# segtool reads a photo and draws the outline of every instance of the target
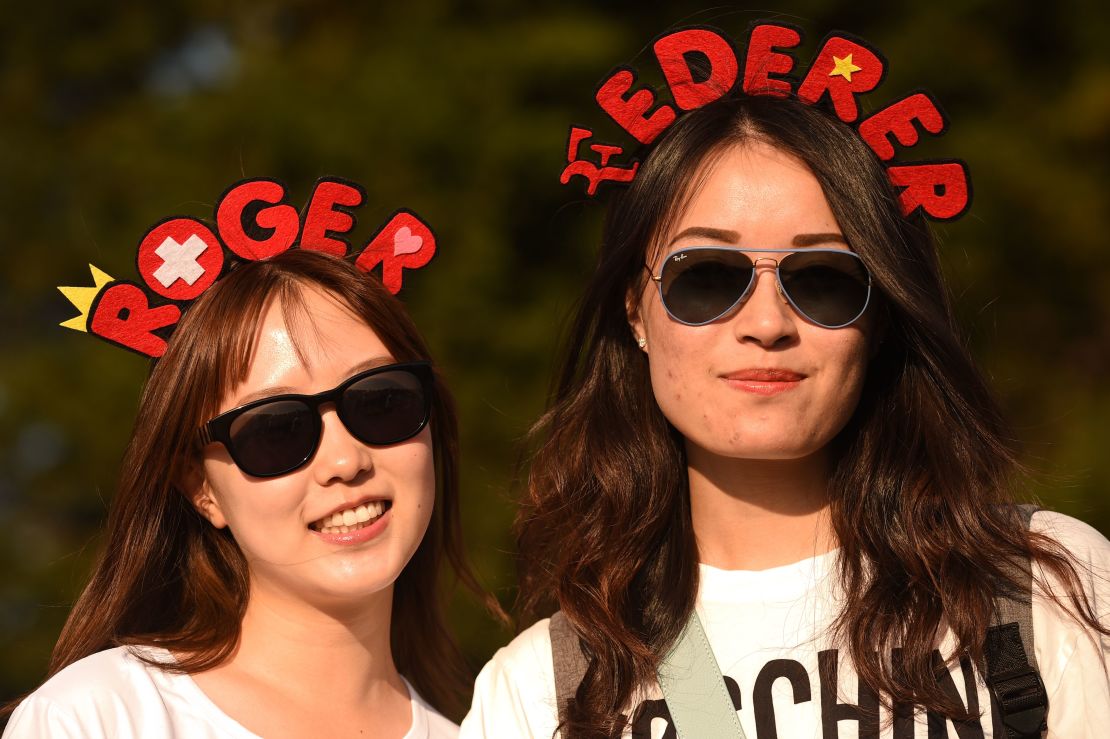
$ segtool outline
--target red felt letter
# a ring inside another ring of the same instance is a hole
[[[771,75],[788,75],[793,68],[795,60],[791,55],[775,51],[776,48],[793,48],[801,42],[801,34],[793,28],[771,24],[764,24],[755,27],[750,36],[745,64],[743,91],[748,95],[765,94],[783,97],[789,95],[792,91],[791,84],[783,79],[771,79]]]
[[[737,79],[738,65],[735,52],[727,40],[715,32],[704,29],[686,29],[664,36],[655,42],[654,50],[675,101],[680,109],[689,110],[698,108],[720,98],[730,90]],[[705,55],[710,65],[704,80],[696,82],[686,55],[697,52]]]
[[[173,218],[156,225],[149,230],[140,243],[137,255],[137,267],[140,275],[149,288],[161,296],[177,301],[189,301],[196,298],[213,284],[223,268],[224,254],[218,238],[206,225],[192,218]]]
[[[670,106],[663,104],[649,116],[645,116],[655,102],[654,92],[649,88],[640,89],[628,96],[635,81],[635,74],[626,68],[617,71],[606,80],[597,91],[595,97],[601,108],[608,114],[626,131],[643,144],[648,144],[655,140],[676,118],[675,110]]]
[[[352,230],[356,221],[349,209],[359,207],[364,201],[364,193],[360,187],[353,183],[335,179],[322,179],[316,185],[308,207],[300,240],[300,247],[304,249],[323,251],[341,257],[346,255],[349,245],[348,241],[336,236]]]
[[[425,266],[436,253],[436,241],[432,230],[414,213],[403,209],[398,211],[375,235],[356,260],[356,267],[368,273],[381,262],[382,266],[382,282],[391,293],[396,294],[402,287],[404,269],[415,269]]]
[[[918,142],[919,138],[914,122],[918,122],[925,131],[934,134],[941,134],[945,128],[944,118],[933,101],[925,93],[916,93],[893,103],[860,123],[858,130],[861,137],[876,154],[884,161],[892,159],[896,153],[888,136],[893,135],[902,146],[912,147]]]
[[[572,177],[579,176],[587,180],[587,194],[591,196],[595,195],[599,184],[606,181],[621,182],[631,182],[639,168],[639,162],[632,162],[630,166],[608,166],[612,157],[623,153],[623,149],[618,146],[596,143],[589,148],[600,157],[600,166],[579,157],[578,152],[581,143],[593,137],[593,131],[572,125],[570,132],[567,157],[568,163],[560,177],[561,184],[568,184]]]
[[[221,237],[230,250],[244,259],[259,260],[271,257],[290,248],[295,241],[299,230],[299,216],[293,205],[281,204],[286,190],[280,183],[271,180],[259,179],[245,181],[234,186],[226,192],[217,207],[217,224]],[[258,207],[264,204],[273,204],[268,207]]]
[[[893,166],[886,168],[892,184],[903,189],[899,196],[903,215],[909,215],[919,207],[923,208],[926,214],[937,220],[951,220],[961,215],[968,208],[970,188],[966,166],[958,160],[932,163],[922,163],[903,166]]]
[[[846,123],[853,123],[859,115],[855,96],[873,90],[882,79],[884,68],[883,62],[878,55],[860,44],[838,36],[832,36],[826,42],[815,58],[807,75],[798,90],[798,98],[809,104],[815,104],[827,93],[831,98],[836,115]]]
[[[136,285],[125,282],[111,283],[97,298],[89,325],[90,332],[111,342],[151,357],[159,357],[166,351],[166,341],[152,332],[175,323],[180,319],[180,308],[171,304],[150,308],[147,294]]]

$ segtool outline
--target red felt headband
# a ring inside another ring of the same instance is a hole
[[[916,91],[861,120],[856,97],[875,89],[884,78],[888,63],[880,53],[863,40],[838,31],[825,37],[803,78],[791,76],[796,60],[788,51],[802,42],[802,30],[791,25],[759,22],[751,27],[746,50],[742,60],[725,34],[709,27],[688,27],[666,33],[655,40],[652,47],[674,103],[659,102],[657,91],[646,85],[638,85],[636,71],[628,67],[616,67],[599,85],[594,96],[600,108],[641,145],[650,145],[684,112],[706,105],[736,90],[748,95],[793,96],[809,105],[826,105],[838,119],[853,126],[864,141],[886,165],[889,178],[898,189],[902,213],[908,215],[919,209],[934,220],[951,220],[965,213],[970,204],[970,181],[967,166],[958,159],[895,164],[895,144],[910,148],[918,143],[921,131],[938,136],[946,131],[948,123],[934,99],[927,92]],[[621,146],[596,142],[588,145],[597,160],[580,156],[580,145],[594,137],[591,129],[571,125],[566,160],[560,179],[564,185],[577,176],[585,180],[587,194],[593,196],[602,182],[628,183],[635,177],[640,163],[634,159],[620,165],[613,160],[625,152]],[[695,58],[709,62],[696,67],[690,62]]]
[[[318,181],[302,213],[287,202],[287,188],[277,180],[247,179],[228,187],[216,204],[214,225],[189,217],[171,217],[152,226],[141,239],[137,252],[137,268],[142,284],[113,278],[90,264],[95,284],[91,287],[62,287],[58,288],[82,313],[60,325],[93,334],[109,342],[153,358],[164,354],[168,337],[187,305],[195,300],[221,276],[229,259],[263,260],[295,247],[347,257],[352,248],[345,236],[357,223],[352,211],[365,202],[365,192],[358,184],[337,178],[323,178]],[[424,267],[436,253],[436,238],[430,227],[413,212],[399,208],[359,252],[354,264],[366,273],[381,264],[383,285],[394,295],[401,289],[404,270]]]

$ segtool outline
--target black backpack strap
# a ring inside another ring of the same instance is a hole
[[[984,651],[986,666],[986,681],[993,698],[993,711],[997,717],[996,723],[1005,733],[1001,739],[1040,739],[1047,728],[1048,697],[1038,670],[1034,647],[1032,615],[1032,575],[1029,560],[1012,563],[1009,569],[1013,580],[1021,585],[1018,589],[1006,588],[996,595],[992,625],[987,630]],[[1037,507],[1029,505],[1016,507],[1027,530]]]
[[[588,666],[587,660],[581,649],[579,637],[572,625],[560,609],[550,618],[549,627],[555,681],[556,701],[560,727],[566,722],[568,703],[575,695]]]

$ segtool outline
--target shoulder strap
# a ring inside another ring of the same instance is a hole
[[[724,680],[696,611],[692,610],[686,625],[677,642],[659,667],[658,678],[677,736],[681,739],[746,739]]]
[[[994,698],[994,709],[1005,732],[1004,739],[1040,739],[1047,727],[1046,721],[1048,705],[1047,693],[1039,674],[1034,648],[1032,616],[1032,578],[1030,561],[1011,562],[1008,568],[1013,580],[1020,583],[1020,588],[1001,588],[995,597],[993,624],[987,629],[984,651],[986,666],[986,682]],[[1027,530],[1037,507],[1030,505],[1017,506],[1017,511]]]
[[[558,716],[560,727],[565,723],[567,716],[567,704],[575,696],[578,687],[585,674],[588,664],[585,656],[582,652],[578,636],[572,625],[560,609],[551,617],[549,624]]]
[[[679,640],[660,666],[659,682],[678,737],[685,739],[746,739],[697,613],[693,611]],[[588,666],[574,627],[560,609],[551,618],[549,624],[557,706],[560,726],[566,722],[568,703],[574,696]]]

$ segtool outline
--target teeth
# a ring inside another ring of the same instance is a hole
[[[331,534],[338,533],[347,533],[362,528],[362,524],[369,522],[383,515],[387,508],[385,501],[374,501],[346,510],[334,513],[319,520],[313,526],[318,532]]]

